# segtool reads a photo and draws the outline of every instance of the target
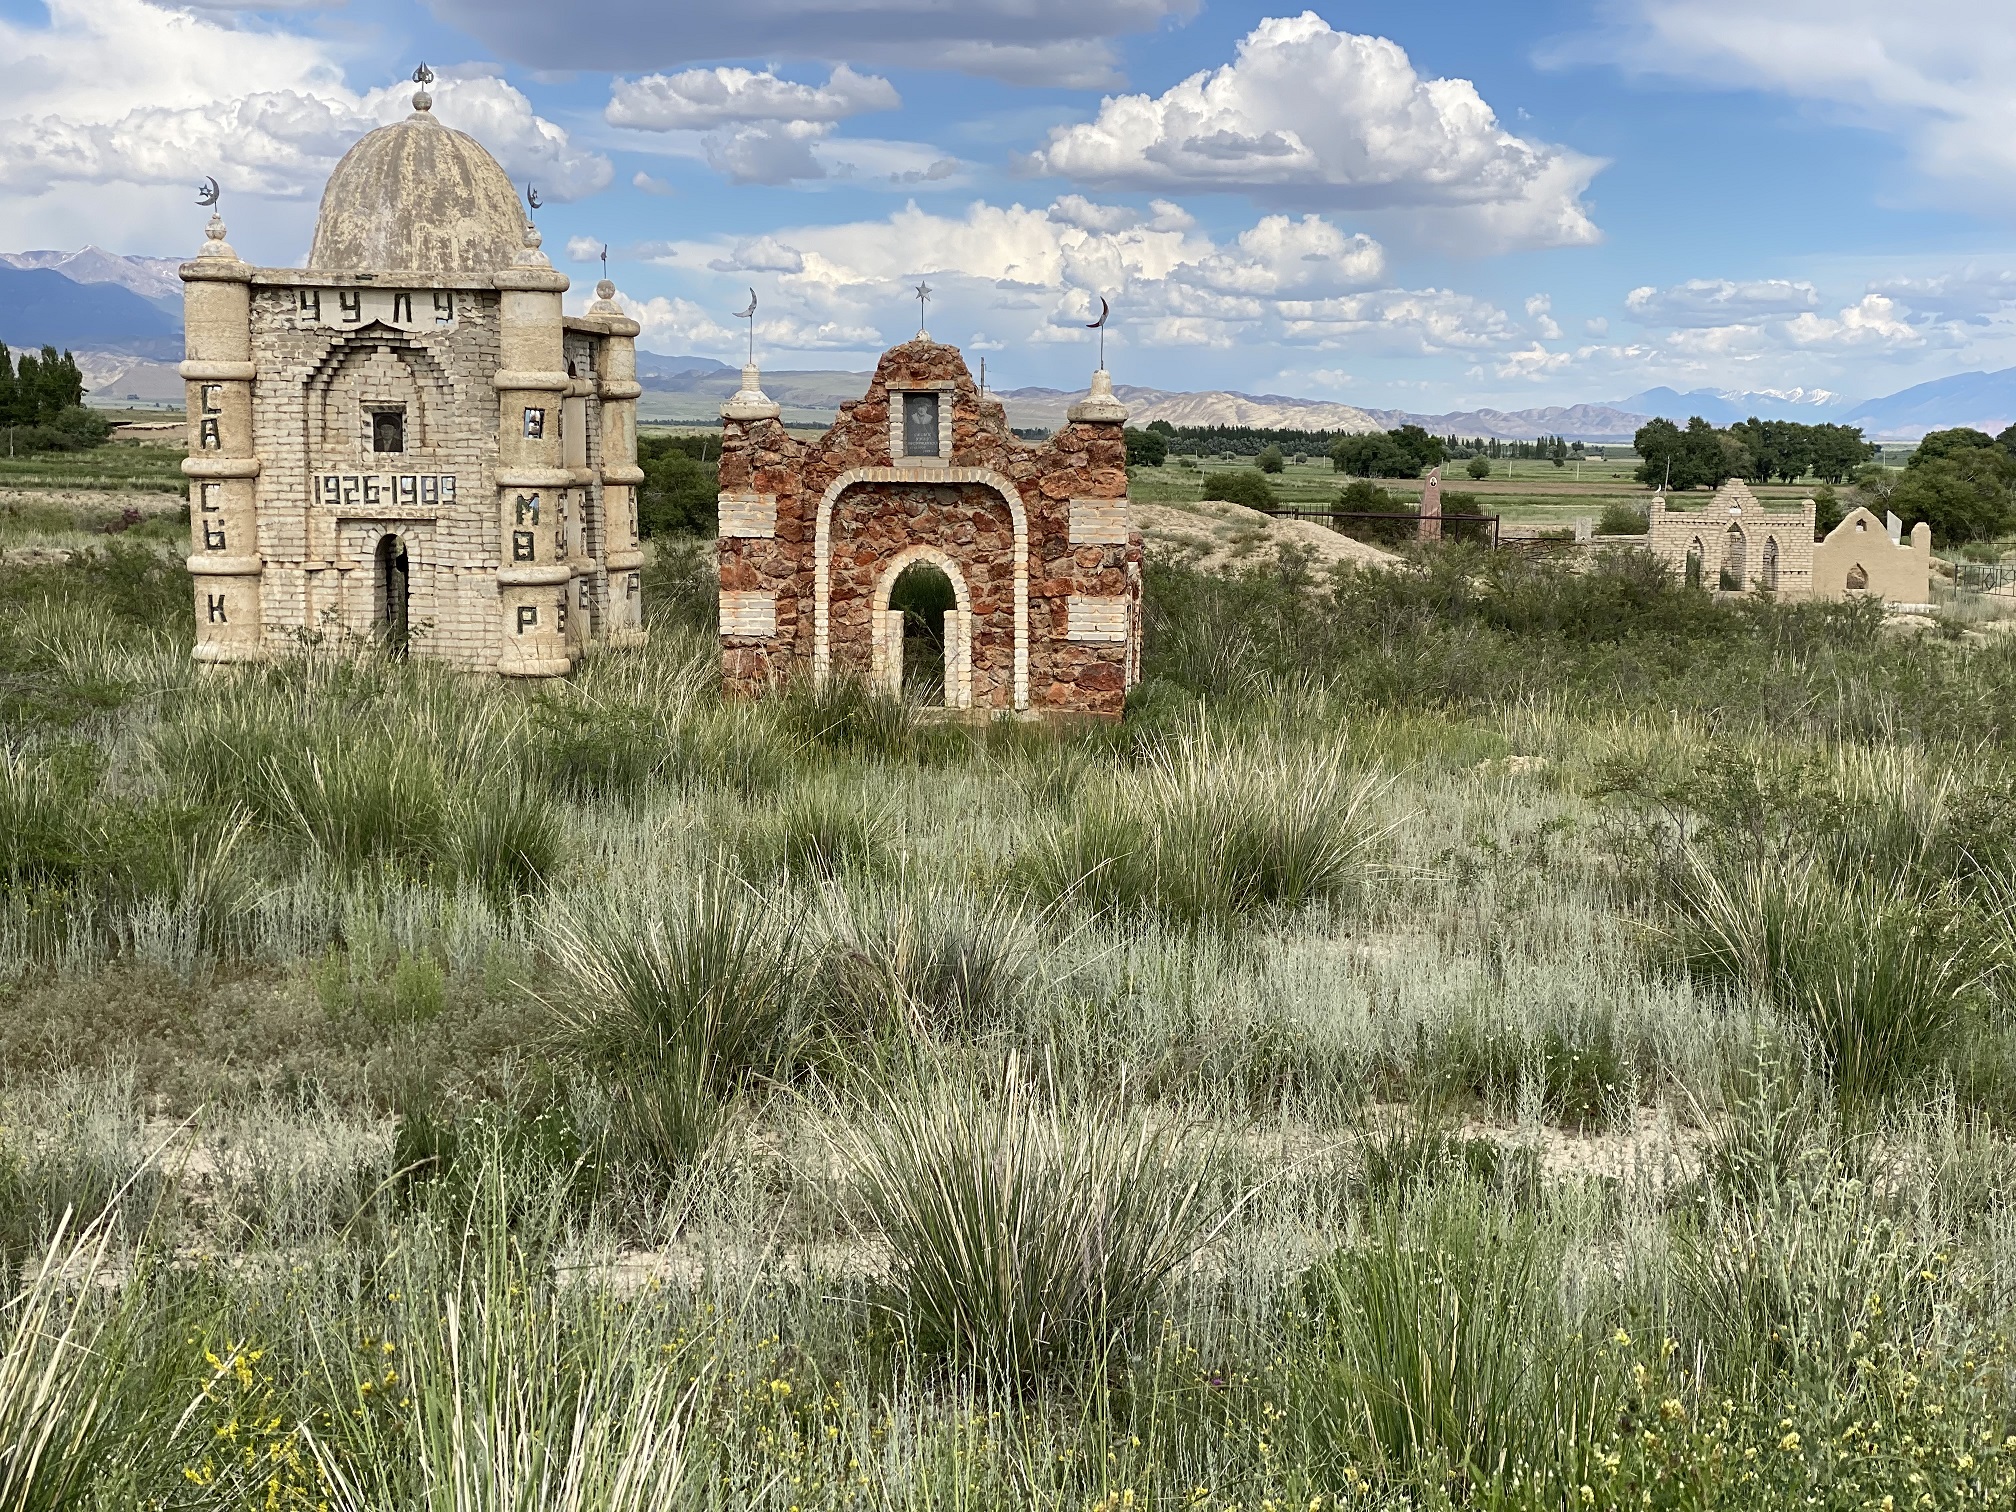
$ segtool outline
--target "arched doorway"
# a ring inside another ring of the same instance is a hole
[[[1704,546],[1700,538],[1696,537],[1690,543],[1685,554],[1684,581],[1688,587],[1701,587],[1703,579]]]
[[[389,655],[401,659],[407,654],[409,643],[409,608],[410,596],[409,561],[406,546],[398,536],[389,533],[381,538],[375,553],[377,597],[375,627]]]
[[[927,705],[958,709],[971,708],[972,617],[970,596],[962,573],[950,556],[934,547],[913,546],[898,554],[878,576],[872,615],[874,634],[872,677],[877,687]]]
[[[1779,551],[1775,536],[1767,536],[1762,555],[1762,568],[1761,579],[1763,587],[1774,592],[1778,586],[1778,565]]]
[[[903,614],[900,684],[904,696],[926,704],[944,704],[945,683],[945,615],[957,609],[957,599],[949,577],[941,567],[927,560],[916,560],[900,573],[891,587],[889,611]]]
[[[1732,523],[1725,534],[1725,551],[1719,586],[1725,590],[1740,591],[1746,587],[1747,565],[1747,539],[1741,525]]]

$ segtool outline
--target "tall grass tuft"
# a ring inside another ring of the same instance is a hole
[[[565,848],[563,818],[544,794],[505,777],[463,786],[450,797],[443,817],[444,839],[441,861],[454,878],[472,884],[501,906],[540,891],[559,865]]]
[[[721,843],[731,850],[739,865],[752,877],[797,877],[827,882],[848,872],[874,870],[888,859],[891,837],[901,825],[894,807],[878,795],[863,791],[858,778],[849,784],[822,773],[752,812],[734,811]]]
[[[825,888],[817,921],[817,977],[829,1027],[842,1041],[872,1034],[885,1023],[899,1023],[904,1033],[954,1040],[970,1038],[999,1023],[1025,986],[1039,943],[1027,918],[999,896],[977,897],[968,891],[918,893],[877,882],[862,886]]]
[[[719,1126],[724,1103],[760,1077],[785,1073],[793,1062],[800,1031],[796,1016],[797,941],[794,928],[738,882],[709,877],[683,902],[640,921],[614,914],[556,924],[551,935],[554,952],[570,980],[572,991],[556,1011],[556,1034],[565,1053],[612,1083],[626,1130],[642,1153],[662,1163],[684,1164],[707,1148]]]
[[[1562,1316],[1559,1296],[1563,1241],[1531,1214],[1512,1210],[1488,1189],[1457,1178],[1376,1207],[1360,1240],[1317,1266],[1303,1280],[1304,1295],[1325,1333],[1324,1348],[1297,1348],[1296,1406],[1316,1461],[1336,1469],[1370,1463],[1391,1479],[1453,1477],[1476,1492],[1517,1477],[1541,1484],[1558,1475],[1570,1487],[1597,1437],[1615,1425],[1602,1374]]]
[[[1339,748],[1228,739],[1201,727],[1157,750],[1138,768],[1083,796],[1076,816],[1053,823],[1022,862],[1036,895],[1051,901],[1073,900],[1099,913],[1156,917],[1180,926],[1226,925],[1266,910],[1327,905],[1343,900],[1362,882],[1380,835],[1368,812],[1379,784],[1353,775]]]
[[[1186,1140],[1183,1129],[1154,1126],[1137,1115],[1067,1112],[1044,1104],[1020,1079],[1012,1059],[1001,1088],[991,1097],[970,1083],[945,1083],[893,1095],[879,1115],[834,1136],[836,1154],[853,1171],[860,1198],[892,1254],[892,1303],[904,1332],[916,1349],[1019,1381],[1098,1362],[1146,1313],[1165,1281],[1207,1242],[1216,1155]]]
[[[112,1358],[104,1351],[106,1319],[97,1285],[110,1231],[103,1221],[79,1228],[68,1213],[58,1225],[40,1261],[0,1314],[0,1507],[0,1512],[58,1512],[71,1507],[96,1468],[112,1379]]]
[[[323,1344],[328,1387],[335,1400],[372,1407],[364,1383],[401,1394],[393,1411],[353,1410],[323,1438],[310,1438],[339,1512],[378,1512],[395,1507],[431,1512],[654,1512],[703,1505],[685,1443],[695,1394],[674,1385],[671,1365],[647,1336],[649,1316],[589,1287],[573,1293],[556,1284],[549,1270],[562,1225],[557,1209],[528,1199],[501,1158],[491,1158],[459,1213],[444,1212],[407,1247],[396,1298],[412,1300],[402,1316],[398,1352],[365,1361],[363,1381],[346,1380],[357,1368],[344,1340]]]
[[[1840,885],[1817,865],[1768,867],[1755,862],[1717,865],[1690,854],[1680,886],[1671,938],[1677,955],[1696,974],[1767,999],[1808,1033],[1843,1108],[1869,1106],[1905,1087],[1940,1062],[1976,1011],[1993,951],[1952,911],[1873,889]]]

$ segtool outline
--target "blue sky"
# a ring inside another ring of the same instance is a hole
[[[435,66],[437,114],[484,140],[519,180],[540,184],[545,247],[587,298],[601,247],[653,350],[735,357],[748,287],[761,299],[757,339],[766,366],[857,366],[916,328],[910,284],[932,282],[931,332],[986,356],[995,385],[1081,386],[1093,360],[1084,322],[1103,296],[1115,307],[1108,362],[1120,382],[1297,394],[1415,410],[1615,399],[1649,386],[1831,390],[1855,399],[1968,368],[2015,365],[2016,23],[2005,0],[1621,0],[1265,6],[1218,0],[621,0],[596,6],[485,0],[165,6],[152,0],[0,0],[0,250],[96,244],[135,255],[193,253],[203,221],[187,186],[215,173],[240,253],[268,264],[300,260],[328,168],[359,132],[404,114],[415,61]]]

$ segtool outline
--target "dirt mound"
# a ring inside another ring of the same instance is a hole
[[[1365,565],[1390,565],[1400,561],[1395,555],[1342,534],[1313,521],[1272,517],[1230,502],[1209,500],[1194,504],[1134,503],[1129,508],[1149,554],[1191,559],[1202,571],[1225,572],[1272,560],[1278,547],[1290,545],[1310,550],[1319,570],[1341,561]]]

